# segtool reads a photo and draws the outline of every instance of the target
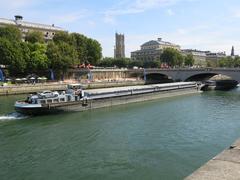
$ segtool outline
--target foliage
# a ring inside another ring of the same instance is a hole
[[[33,31],[28,33],[26,37],[26,42],[22,42],[22,38],[20,30],[18,28],[11,26],[5,27],[0,27],[0,64],[6,65],[9,71],[11,76],[18,75],[26,75],[30,73],[34,73],[38,74],[42,72],[47,72],[48,69],[51,68],[56,72],[56,70],[60,74],[64,73],[70,68],[76,65],[84,62],[88,62],[95,65],[99,62],[102,56],[102,49],[100,43],[97,41],[80,34],[76,33],[70,34],[66,32],[57,32],[54,37],[52,41],[48,42],[48,45],[44,43],[44,38],[42,33],[37,31]]]
[[[103,59],[99,61],[98,66],[103,67],[116,67],[121,68],[128,67],[130,62],[130,59],[128,58],[116,58],[107,57],[103,58]]]
[[[77,52],[78,56],[78,62],[79,64],[84,63],[87,61],[87,53],[88,55],[87,48],[87,37],[84,36],[84,35],[76,33],[72,33],[71,36],[73,40],[73,45],[75,48]]]
[[[160,59],[161,59],[162,62],[167,64],[172,67],[177,66],[175,65],[180,66],[181,66],[183,62],[183,57],[179,51],[175,49],[171,48],[166,48],[161,55]]]
[[[64,42],[59,42],[58,44],[52,43],[50,43],[48,44],[47,53],[46,53],[49,60],[50,66],[50,68],[59,73],[65,73],[69,67],[73,66],[76,63],[77,59],[77,53],[73,47],[68,44]]]
[[[127,67],[132,68],[135,66],[138,67],[143,67],[143,61],[135,60],[134,61],[130,61],[129,64],[130,65]]]
[[[98,62],[98,66],[103,67],[113,67],[113,64],[114,58],[108,57],[106,57],[104,58]]]
[[[49,65],[47,54],[46,56],[47,46],[44,44],[39,43],[35,43],[33,44],[29,44],[30,49],[31,53],[30,54],[30,58],[28,62],[27,60],[27,72],[36,73],[38,71],[43,71],[48,69],[48,63]]]
[[[229,56],[230,57],[225,57],[220,59],[218,63],[218,66],[221,67],[230,67],[228,68],[240,67],[240,57],[237,57],[233,58]]]
[[[64,42],[68,44],[73,44],[73,41],[71,36],[66,32],[58,32],[54,35],[53,39],[54,43],[58,44],[59,43]]]
[[[0,64],[7,65],[9,70],[9,73],[12,75],[20,74],[24,72],[26,65],[25,59],[24,59],[21,47],[21,43],[19,42],[11,43],[8,39],[2,38],[0,38]]]
[[[87,42],[87,60],[90,64],[94,64],[94,65],[98,63],[102,56],[102,49],[100,43],[97,41],[92,39],[88,39]]]
[[[0,37],[8,39],[10,41],[21,41],[22,38],[21,33],[19,29],[13,26],[7,26],[5,27],[1,27],[0,30]]]
[[[153,61],[146,61],[143,63],[143,67],[146,68],[159,68],[161,63],[160,61],[155,60]]]
[[[187,54],[187,55],[184,59],[184,64],[187,66],[193,66],[194,64],[194,59],[192,54]]]
[[[27,33],[25,39],[27,42],[34,43],[44,43],[44,36],[42,32],[38,31],[31,31]]]
[[[129,58],[117,58],[113,60],[113,65],[119,68],[124,68],[128,67],[129,62]]]

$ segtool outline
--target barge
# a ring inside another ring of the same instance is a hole
[[[238,81],[229,79],[225,79],[227,80],[211,80],[205,81],[204,86],[202,88],[203,91],[214,90],[230,90],[236,88],[238,84]]]
[[[82,84],[74,84],[68,85],[67,91],[56,92],[46,91],[28,96],[26,100],[15,101],[15,110],[23,114],[34,115],[49,113],[53,113],[61,111],[81,111],[105,107],[110,107],[116,105],[138,102],[157,99],[159,98],[194,93],[198,93],[198,85],[194,82],[179,82],[177,83],[157,84],[151,85],[133,86],[110,88],[97,89],[89,90],[83,90]]]

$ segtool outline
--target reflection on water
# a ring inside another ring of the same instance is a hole
[[[138,103],[83,112],[67,113],[34,117],[26,117],[19,121],[7,120],[0,123],[0,176],[4,179],[123,179],[182,179],[229,145],[240,136],[240,110],[240,90],[228,91],[230,92],[205,92],[198,95],[169,98],[148,102]],[[13,102],[22,97],[11,96],[7,97],[0,97],[0,119],[13,110]],[[6,116],[17,118],[17,114]]]

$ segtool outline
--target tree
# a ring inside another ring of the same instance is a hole
[[[118,67],[119,68],[128,67],[129,62],[129,58],[118,58],[113,60],[113,65]]]
[[[135,66],[138,67],[143,67],[143,62],[138,60],[134,60],[133,62],[132,59],[129,63],[129,67],[132,68]]]
[[[49,63],[48,58],[46,54],[47,49],[47,45],[45,44],[35,43],[33,44],[29,44],[31,51],[30,55],[30,59],[27,63],[27,68],[29,72],[31,72],[38,73],[36,72],[47,70],[48,68]]]
[[[182,54],[181,53],[177,51],[176,55],[174,56],[176,56],[175,65],[179,66],[177,67],[182,67],[184,62],[184,58]]]
[[[168,65],[172,67],[176,65],[181,66],[183,62],[183,58],[179,51],[175,49],[171,48],[166,48],[161,55],[161,57],[160,58],[163,63],[167,63]]]
[[[4,38],[0,38],[0,64],[7,65],[10,75],[14,75],[21,74],[23,73],[26,67],[26,63],[22,53],[21,44],[20,42],[12,42],[7,39]]]
[[[85,36],[81,34],[76,33],[72,33],[71,36],[73,40],[73,45],[75,49],[77,52],[78,56],[78,60],[79,64],[84,63],[87,61],[88,52],[87,49],[87,42],[88,38]]]
[[[5,38],[11,41],[21,41],[22,37],[20,30],[16,27],[12,26],[8,26],[4,27],[0,27],[0,37]]]
[[[54,70],[54,71],[58,73],[58,75],[62,75],[67,72],[67,69],[77,63],[77,53],[75,49],[71,46],[68,44],[64,42],[59,42],[58,44],[52,43],[50,43],[48,44],[47,53],[46,53],[48,58],[50,62],[50,68]]]
[[[184,59],[184,64],[187,66],[193,66],[194,64],[194,59],[192,54],[187,54],[187,55]]]
[[[102,49],[100,43],[97,41],[89,38],[87,41],[87,61],[91,64],[96,65],[98,63],[102,56]]]
[[[70,35],[66,32],[58,32],[54,35],[53,39],[54,43],[59,44],[57,43],[61,43],[63,42],[69,44],[73,44],[74,42],[74,41],[71,35]]]
[[[26,41],[32,43],[44,43],[45,41],[44,42],[44,37],[42,36],[44,36],[42,32],[38,31],[31,31],[29,32],[28,32],[25,38]]]
[[[155,60],[153,61],[146,61],[143,63],[143,67],[146,68],[156,68],[160,67],[161,62],[159,60]]]
[[[98,66],[103,67],[112,67],[113,65],[114,58],[108,57],[106,57],[104,58],[98,62]]]

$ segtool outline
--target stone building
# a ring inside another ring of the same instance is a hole
[[[221,58],[226,57],[226,56],[225,52],[214,53],[214,52],[207,51],[203,51],[191,49],[185,49],[181,51],[184,56],[188,54],[189,54],[193,55],[194,61],[194,65],[198,67],[204,67],[209,66],[216,67],[218,63],[218,62]]]
[[[180,51],[180,46],[169,42],[164,41],[163,42],[161,38],[156,39],[158,40],[152,40],[147,42],[142,45],[141,44],[141,49],[136,51],[131,52],[131,59],[134,60],[148,61],[159,60],[162,53],[164,49],[168,48],[172,48],[177,50]]]
[[[47,41],[52,39],[56,32],[62,31],[66,31],[62,28],[58,27],[53,24],[51,25],[35,23],[31,22],[23,21],[23,17],[18,15],[16,15],[14,20],[10,19],[0,18],[0,27],[4,27],[5,26],[10,25],[18,27],[21,32],[22,32],[22,36],[23,40],[24,40],[27,33],[33,31],[39,31],[43,33],[44,37],[45,40]]]
[[[189,55],[187,54],[191,54],[193,56],[194,60],[194,65],[198,67],[206,67],[207,65],[207,54],[211,52],[209,51],[202,51],[194,49],[184,49],[181,51],[184,56]]]
[[[219,66],[218,65],[218,61],[223,58],[226,57],[226,53],[224,52],[212,53],[214,52],[208,52],[210,53],[206,53],[206,59],[208,66],[215,67]]]
[[[124,34],[120,34],[116,33],[115,36],[115,45],[114,54],[114,58],[125,58],[125,39]]]

